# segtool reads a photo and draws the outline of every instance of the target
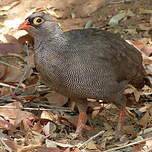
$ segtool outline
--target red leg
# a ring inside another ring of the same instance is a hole
[[[76,102],[76,104],[78,108],[79,112],[79,116],[77,125],[76,134],[81,134],[83,129],[90,130],[91,130],[95,129],[86,125],[87,118],[87,114],[86,113],[88,105],[88,101],[85,99],[79,99],[75,100]]]
[[[78,120],[76,132],[77,134],[81,134],[83,128],[85,128],[85,124],[87,119],[87,116],[85,112],[80,112]]]
[[[119,114],[118,123],[117,130],[118,132],[122,131],[124,124],[124,120],[126,113],[124,109],[120,111]]]

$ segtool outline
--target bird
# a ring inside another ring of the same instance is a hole
[[[76,130],[76,134],[81,134],[85,126],[87,120],[87,116],[86,112],[88,104],[87,98],[99,100],[101,99],[112,103],[120,109],[117,128],[119,132],[123,129],[124,117],[126,113],[126,105],[127,99],[123,94],[125,90],[129,84],[133,86],[138,89],[142,89],[145,84],[151,86],[149,79],[147,79],[146,73],[142,63],[143,61],[141,53],[133,46],[129,44],[119,36],[108,31],[95,28],[81,29],[75,29],[68,31],[64,32],[61,28],[57,21],[53,19],[50,15],[40,12],[35,12],[26,18],[24,22],[18,26],[18,30],[26,30],[34,39],[34,55],[36,67],[45,84],[52,90],[69,98],[76,103],[79,111],[79,116]]]

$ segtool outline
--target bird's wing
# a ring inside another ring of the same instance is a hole
[[[65,33],[65,34],[68,39],[68,43],[69,45],[74,47],[76,51],[85,52],[86,50],[86,56],[90,56],[90,58],[94,59],[98,62],[105,62],[113,67],[114,73],[118,74],[117,78],[119,82],[120,81],[124,79],[129,79],[134,76],[139,72],[144,73],[144,70],[142,64],[142,57],[140,52],[135,48],[119,37],[119,36],[106,31],[95,29],[87,29],[85,30],[73,30]]]

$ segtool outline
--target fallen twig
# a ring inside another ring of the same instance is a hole
[[[15,57],[19,59],[19,60],[25,64],[26,64],[26,60],[25,62],[24,57],[23,57],[19,54],[9,53],[6,55],[1,55],[0,53],[0,59],[2,57],[6,58],[7,57]]]
[[[76,147],[74,145],[62,143],[50,140],[46,140],[46,142],[56,145],[62,147],[67,148],[65,147],[71,148]]]
[[[0,106],[0,108],[12,109],[16,109],[27,110],[34,110],[45,111],[49,111],[53,109],[54,110],[62,111],[71,112],[71,110],[69,108],[61,107],[50,106],[50,107],[46,109],[47,108],[31,108],[25,107],[27,108],[21,107],[7,106]]]
[[[113,2],[115,1],[109,2],[109,4],[115,4],[124,3],[126,1],[124,0],[120,1]]]
[[[0,86],[7,87],[14,89],[16,89],[16,87],[5,83],[1,83],[0,81]]]
[[[126,145],[120,146],[115,148],[111,148],[111,149],[103,151],[104,152],[111,152],[116,150],[120,150],[120,149],[124,148],[138,144],[144,142],[148,140],[151,140],[152,138],[152,137],[151,137],[138,141],[131,143],[130,143]]]
[[[101,130],[103,131],[101,131],[95,135],[90,138],[79,146],[77,147],[80,148],[81,148],[88,144],[88,143],[94,139],[98,136],[104,133],[106,131]]]
[[[19,70],[21,69],[15,66],[5,62],[0,60],[0,63],[9,67],[14,68]]]

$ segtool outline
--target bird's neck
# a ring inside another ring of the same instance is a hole
[[[53,34],[56,35],[64,33],[63,32],[60,26],[58,25],[60,24],[55,24],[53,28],[51,26],[51,31],[49,28],[49,31],[51,35]]]
[[[58,25],[60,24],[55,23],[53,24],[50,25],[52,26],[48,26],[45,30],[47,31],[42,32],[42,36],[52,38],[57,36],[55,35],[61,35],[63,32],[60,26]],[[50,29],[50,27],[51,27],[51,28]]]

